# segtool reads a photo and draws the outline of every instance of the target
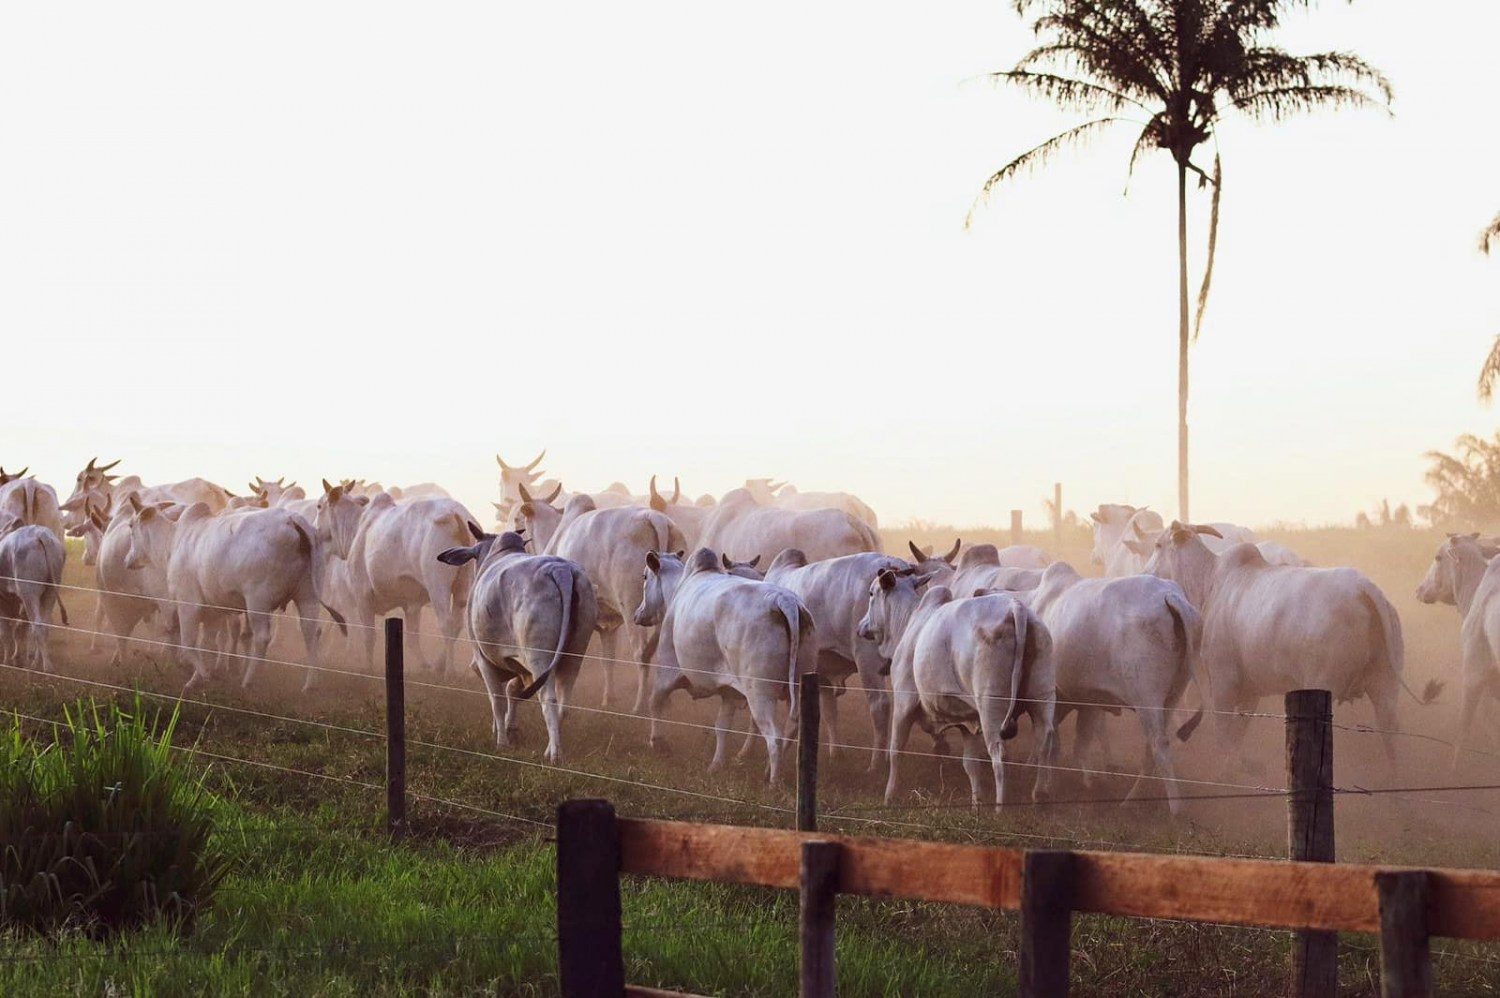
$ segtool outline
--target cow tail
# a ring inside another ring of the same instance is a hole
[[[69,617],[61,597],[61,589],[58,583],[47,583],[45,588],[51,591],[55,603],[58,608],[63,627],[70,627]],[[47,549],[44,542],[38,537],[37,544],[41,550],[44,562],[47,561]],[[61,575],[59,570],[59,580]]]
[[[800,684],[798,663],[800,651],[801,630],[804,622],[811,624],[811,617],[807,610],[797,598],[789,593],[780,593],[773,597],[776,612],[780,613],[787,625],[789,645],[788,673],[790,711],[794,714],[798,710]]]
[[[296,514],[290,514],[290,523],[301,538],[308,555],[308,569],[310,576],[310,586],[315,597],[339,629],[340,633],[347,636],[348,631],[344,617],[335,609],[324,601],[320,589],[323,564],[323,552],[311,527],[304,518]]]
[[[549,570],[549,575],[558,589],[562,602],[562,619],[556,646],[551,660],[547,667],[536,677],[534,681],[520,692],[519,699],[526,700],[532,697],[542,685],[546,683],[560,663],[572,636],[573,605],[575,596],[573,574],[566,566],[559,565]]]
[[[1164,600],[1165,606],[1173,621],[1174,645],[1179,657],[1179,668],[1186,672],[1188,682],[1192,683],[1198,692],[1199,706],[1192,716],[1178,728],[1176,734],[1179,740],[1186,741],[1200,725],[1204,717],[1206,697],[1197,677],[1197,664],[1201,647],[1202,625],[1201,617],[1193,606],[1181,594],[1169,593]]]
[[[1420,697],[1412,691],[1403,678],[1404,664],[1404,643],[1400,621],[1395,610],[1372,583],[1362,580],[1359,589],[1359,594],[1372,616],[1372,622],[1382,645],[1381,658],[1402,688],[1414,701],[1423,706],[1430,704],[1441,690],[1443,683],[1435,681],[1429,683],[1424,696]]]
[[[1018,600],[1012,599],[1010,613],[1014,626],[1014,654],[1009,702],[1001,727],[1000,736],[1003,741],[1014,738],[1018,731],[1018,717],[1020,710],[1022,693],[1025,687],[1028,644],[1030,639],[1028,613],[1024,605]]]

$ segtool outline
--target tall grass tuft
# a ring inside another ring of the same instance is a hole
[[[17,717],[6,731],[0,721],[0,930],[49,933],[73,929],[100,936],[159,920],[187,932],[227,871],[223,853],[214,846],[215,800],[171,746],[177,713],[163,720],[159,713],[148,720],[138,700],[128,713],[115,704],[77,703],[49,738],[27,738]]]

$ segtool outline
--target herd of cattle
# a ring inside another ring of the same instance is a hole
[[[373,666],[377,617],[399,611],[415,633],[424,607],[435,615],[442,651],[429,667],[447,670],[464,631],[489,698],[496,745],[510,744],[517,703],[539,693],[550,761],[561,758],[561,720],[584,662],[597,663],[607,707],[620,669],[637,671],[635,711],[650,717],[652,743],[671,692],[719,698],[712,769],[722,764],[735,713],[744,706],[765,748],[772,782],[780,778],[787,722],[795,715],[799,674],[819,672],[826,723],[836,723],[837,698],[858,680],[874,727],[869,767],[886,766],[888,800],[900,793],[899,760],[915,725],[946,750],[949,733],[958,734],[974,803],[1004,800],[1005,749],[1023,714],[1031,720],[1036,799],[1046,799],[1059,753],[1058,725],[1076,712],[1075,764],[1088,772],[1103,769],[1106,715],[1134,710],[1145,742],[1144,776],[1179,809],[1172,741],[1189,737],[1207,711],[1227,747],[1242,736],[1247,716],[1261,698],[1304,687],[1328,688],[1339,700],[1370,699],[1390,757],[1404,662],[1400,619],[1383,593],[1358,570],[1309,567],[1291,551],[1232,524],[1169,524],[1151,510],[1109,503],[1093,513],[1094,559],[1105,575],[1089,579],[1034,546],[955,545],[944,554],[909,546],[910,559],[883,553],[874,512],[847,493],[806,493],[760,478],[721,496],[684,500],[679,486],[635,496],[624,486],[570,495],[539,471],[541,456],[526,465],[500,464],[494,532],[435,484],[398,488],[356,481],[323,482],[320,493],[257,478],[242,496],[200,478],[151,487],[90,460],[66,500],[34,477],[0,471],[0,659],[51,671],[46,630],[60,613],[65,534],[80,538],[100,594],[93,634],[113,634],[115,662],[138,627],[150,621],[192,667],[188,691],[240,661],[247,686],[268,652],[276,614],[292,606],[314,682],[326,614],[340,631],[363,637],[363,654]],[[1483,696],[1500,693],[1500,577],[1489,542],[1466,534],[1444,542],[1418,596],[1455,604],[1463,616],[1462,741]]]

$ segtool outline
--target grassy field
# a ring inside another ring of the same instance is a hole
[[[383,795],[356,784],[381,782],[383,765],[381,730],[380,687],[374,676],[328,676],[309,694],[301,693],[301,669],[274,666],[246,693],[227,678],[182,710],[181,744],[196,746],[224,803],[223,836],[234,862],[224,893],[189,939],[149,933],[108,942],[9,939],[0,944],[0,994],[550,994],[556,992],[551,852],[545,828],[425,800],[416,801],[413,839],[393,846],[381,832]],[[563,768],[543,766],[538,712],[522,711],[523,743],[498,756],[489,741],[487,708],[467,670],[440,677],[412,677],[461,689],[409,689],[410,762],[412,791],[542,823],[568,797],[606,796],[625,814],[785,826],[791,789],[765,786],[763,752],[712,777],[704,772],[711,734],[678,725],[669,753],[649,753],[638,718],[583,712],[567,719]],[[1156,804],[1017,806],[1000,815],[970,813],[962,768],[949,760],[913,759],[911,785],[921,789],[900,811],[880,807],[881,778],[866,772],[864,753],[848,753],[824,767],[822,803],[831,831],[996,843],[1284,856],[1284,804],[1279,800],[1201,801],[1175,822]],[[795,992],[795,896],[712,885],[630,880],[625,901],[629,978],[637,983],[715,994],[786,994]],[[850,996],[1013,992],[1016,920],[1007,914],[931,905],[846,899],[839,903],[840,990]],[[1088,916],[1076,923],[1075,983],[1079,993],[1242,995],[1280,993],[1288,944],[1283,933]],[[1340,859],[1500,867],[1494,794],[1429,793],[1339,799]],[[1410,595],[1440,537],[1417,531],[1266,532],[1321,564],[1357,564],[1396,601],[1406,627],[1411,676],[1451,676],[1458,620],[1451,608],[1420,607]],[[123,667],[107,668],[107,646],[89,652],[87,635],[73,633],[55,643],[63,680],[0,670],[0,704],[47,719],[80,694],[127,698],[129,694],[76,680],[144,689],[166,700],[180,689],[186,669],[159,649],[134,649]],[[1443,993],[1487,993],[1500,987],[1500,953],[1489,947],[1442,941],[1436,971]],[[1335,780],[1344,787],[1393,785],[1372,735],[1339,731]],[[1444,746],[1417,738],[1402,744],[1402,785],[1452,781]],[[1341,977],[1350,994],[1375,994],[1378,960],[1371,937],[1350,936],[1343,950]],[[1267,785],[1279,784],[1281,726],[1268,718],[1254,727],[1249,748]],[[1415,731],[1442,737],[1455,709],[1450,697],[1430,708],[1407,704],[1404,721]],[[1207,780],[1220,774],[1210,743],[1193,740],[1180,753],[1184,775]],[[839,741],[867,744],[870,725],[856,694],[844,698]],[[1114,722],[1120,769],[1133,770],[1137,752],[1129,714]],[[888,550],[904,550],[907,536],[948,546],[954,532],[887,531]],[[691,724],[711,720],[710,706],[674,699],[668,717]],[[90,602],[74,593],[67,600],[75,627],[90,627]],[[284,626],[274,653],[295,662],[302,650]],[[1077,565],[1087,565],[1087,539],[1079,536],[1060,552]],[[1339,722],[1370,721],[1367,706],[1340,705]],[[1131,781],[1111,776],[1092,795],[1118,797]],[[1495,768],[1481,757],[1453,781],[1470,782]],[[593,708],[599,694],[586,678],[577,703]],[[329,664],[360,670],[335,642]],[[966,531],[966,542],[1001,538],[998,532]],[[1024,801],[1029,777],[1021,770],[1013,799]],[[1064,797],[1090,796],[1080,784],[1063,783]],[[70,563],[69,580],[88,585],[84,571]],[[211,756],[260,761],[283,769],[256,767]]]

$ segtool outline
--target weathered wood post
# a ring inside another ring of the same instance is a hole
[[[1333,862],[1335,858],[1333,787],[1332,695],[1327,690],[1297,690],[1285,694],[1289,859],[1302,861]],[[1320,996],[1334,994],[1337,983],[1337,933],[1328,931],[1300,930],[1294,936],[1288,993],[1294,996]]]
[[[556,844],[558,961],[561,992],[566,998],[593,998],[597,996],[622,996],[625,988],[622,943],[619,842],[615,811],[610,803],[601,799],[569,800],[558,807]]]
[[[1010,510],[1010,545],[1020,545],[1022,542],[1022,511],[1017,509]]]
[[[796,826],[799,831],[817,831],[817,789],[820,712],[820,676],[816,673],[807,673],[799,676],[799,709]]]
[[[801,951],[800,998],[832,998],[836,994],[835,921],[839,867],[842,848],[837,842],[809,841],[802,844],[800,868],[800,908],[799,927]]]
[[[1054,514],[1053,530],[1054,534],[1054,546],[1053,557],[1062,557],[1064,513],[1063,508],[1063,484],[1059,482],[1054,484],[1053,510]]]
[[[1425,871],[1377,872],[1375,879],[1379,899],[1381,926],[1381,998],[1426,998],[1433,993],[1431,972],[1427,913],[1429,878]]]
[[[1066,998],[1069,986],[1069,960],[1075,856],[1069,851],[1037,850],[1024,853],[1020,905],[1019,994],[1024,998]]]
[[[407,817],[406,776],[406,733],[405,728],[403,622],[399,617],[387,617],[384,623],[387,748],[387,794],[388,832],[395,837],[405,834]]]

